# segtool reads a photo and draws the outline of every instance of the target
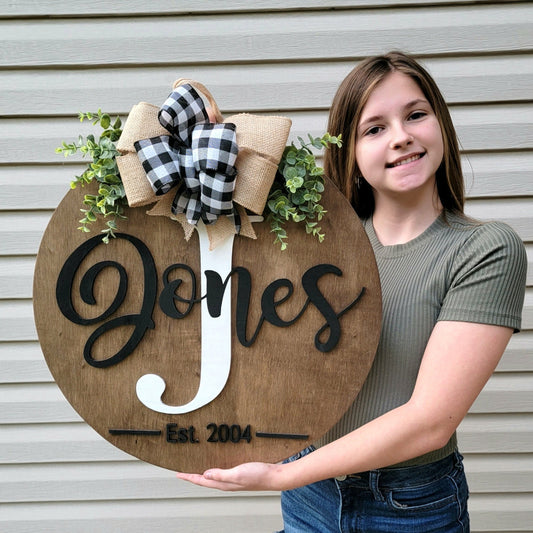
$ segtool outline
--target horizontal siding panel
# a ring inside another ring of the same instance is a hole
[[[531,100],[531,95],[528,89],[531,70],[533,66],[528,55],[518,55],[476,56],[472,54],[468,57],[430,57],[422,59],[423,64],[433,76],[447,103],[468,102],[477,103],[485,101],[500,102],[511,98],[515,100]],[[516,87],[512,88],[508,85],[516,83]]]
[[[533,147],[533,110],[530,105],[516,105],[505,104],[501,105],[468,107],[464,106],[450,107],[452,118],[458,137],[461,149],[465,151],[501,149],[521,149]],[[507,135],[508,132],[510,135],[501,146],[497,146],[500,142],[497,138],[502,134]]]
[[[532,352],[533,340],[533,331],[523,331],[519,334],[513,335],[505,352],[497,368],[497,372],[508,372],[533,371],[533,356]]]
[[[470,491],[474,493],[517,492],[533,492],[533,456],[525,454],[473,454],[465,456],[464,462]]]
[[[512,531],[518,531],[526,533],[531,533],[531,524],[533,524],[533,496],[530,494],[504,494],[496,493],[494,494],[474,494],[470,496],[469,503],[469,512],[471,516],[471,523],[472,533],[482,532],[509,533]]]
[[[32,292],[33,275],[35,264],[35,257],[0,257],[0,299],[21,298],[31,298]]]
[[[38,251],[41,239],[53,213],[46,211],[41,212],[34,211],[29,213],[19,212],[8,212],[0,213],[0,256],[36,255]],[[0,332],[0,341],[4,340]]]
[[[70,163],[63,163],[63,158],[52,152],[48,157],[55,160],[56,164],[19,166],[13,165],[0,166],[0,184],[2,191],[0,198],[0,210],[32,210],[55,209],[69,189],[69,185],[74,176],[82,173],[85,168],[84,164]],[[463,155],[462,161],[467,197],[473,199],[481,198],[486,199],[502,196],[509,197],[517,197],[527,195],[531,189],[533,161],[533,152],[493,152],[489,154],[474,153]],[[64,139],[70,142],[71,137]]]
[[[45,384],[5,384],[0,387],[0,393],[2,397],[2,409],[0,413],[0,424],[41,423],[66,422],[76,422],[82,419],[67,401],[55,383],[47,383]]]
[[[529,106],[521,104],[512,105],[502,104],[500,105],[468,107],[457,106],[451,110],[463,151],[485,150],[511,150],[530,149],[533,145],[533,109]],[[55,153],[55,149],[64,141],[71,142],[77,140],[78,135],[92,133],[99,134],[99,130],[86,123],[81,123],[75,117],[52,120],[48,119],[0,119],[0,163],[11,164],[23,161],[27,163],[59,163],[65,158]],[[327,112],[323,111],[283,113],[293,121],[289,140],[310,133],[320,136],[327,128]]]
[[[0,21],[3,44],[0,50],[0,67],[71,65],[194,63],[318,59],[330,56],[334,53],[336,58],[351,57],[354,51],[361,57],[392,48],[409,50],[415,53],[419,50],[427,54],[477,52],[503,52],[527,50],[533,48],[533,36],[530,30],[533,17],[531,5],[507,5],[504,18],[500,7],[486,6],[398,9],[367,11],[271,13],[262,16],[232,14],[231,18],[218,15],[211,16],[132,18],[117,20],[104,18],[91,20],[71,19],[67,25],[61,20]],[[329,43],[342,43],[342,49],[323,45]],[[210,39],[198,38],[209,34]]]
[[[37,334],[33,314],[32,302],[27,300],[0,300],[0,342],[9,341],[32,341],[37,340]]]
[[[231,493],[207,489],[177,480],[174,472],[139,461],[123,461],[123,462],[8,465],[0,465],[0,502],[7,503],[39,501],[45,502],[87,500],[85,501],[107,500],[158,499],[183,498],[187,499],[200,498],[229,498]],[[277,493],[257,492],[255,496],[278,497]]]
[[[279,11],[298,9],[332,9],[372,7],[376,8],[388,6],[412,6],[448,4],[449,0],[328,0],[326,4],[323,0],[262,0],[251,3],[234,0],[213,2],[213,0],[196,0],[193,4],[188,0],[180,0],[170,3],[159,0],[151,0],[149,3],[143,0],[115,0],[112,4],[105,0],[92,0],[89,4],[84,0],[55,0],[53,6],[29,0],[17,0],[17,2],[0,2],[0,17],[41,16],[86,16],[103,15],[107,17],[111,15],[125,16],[130,15],[184,14],[213,12],[266,11]],[[472,0],[454,0],[455,4],[470,4]]]
[[[0,185],[2,192],[0,199],[0,210],[32,210],[55,209],[63,197],[70,189],[70,183],[76,175],[80,175],[86,168],[85,164],[64,164],[63,156],[59,157],[55,165],[26,165],[0,166]]]
[[[50,424],[44,423],[8,425],[0,426],[0,464],[57,463],[67,463],[121,461],[132,461],[132,456],[120,450],[104,439],[85,423],[81,421],[77,423],[58,423]]]
[[[526,151],[522,152],[509,152],[473,153],[462,155],[462,166],[465,182],[466,195],[470,198],[487,198],[501,196],[510,197],[531,195],[533,159],[533,151]]]
[[[471,413],[504,413],[513,412],[517,413],[521,412],[528,413],[533,411],[533,373],[524,373],[508,374],[502,373],[493,375],[488,382],[474,403],[470,410]]]
[[[533,414],[529,413],[487,414],[481,414],[469,413],[459,426],[458,433],[459,448],[464,453],[533,453]]]
[[[55,533],[59,531],[71,533],[94,533],[95,531],[139,533],[174,530],[191,532],[244,533],[254,532],[261,533],[271,532],[282,527],[280,515],[279,497],[277,495],[248,497],[241,495],[235,495],[225,498],[214,498],[145,500],[123,501],[119,503],[112,501],[83,502],[35,503],[5,505],[0,518],[0,530],[4,533]]]
[[[495,200],[483,199],[470,199],[466,201],[465,208],[465,213],[470,216],[482,220],[498,220],[508,223],[518,233],[522,240],[529,243],[533,241],[533,211],[531,208],[531,201],[527,198],[518,198],[514,199],[499,199]]]
[[[166,67],[76,70],[14,70],[4,72],[0,80],[0,90],[3,96],[0,106],[0,115],[9,116],[75,115],[80,111],[101,109],[126,114],[134,103],[145,101],[161,106],[175,79],[182,77],[199,80],[211,91],[217,102],[227,110],[252,112],[283,109],[328,109],[339,84],[355,65],[354,61],[335,62],[291,63],[249,65]],[[533,81],[533,65],[528,56],[498,56],[461,59],[424,60],[424,64],[432,72],[448,103],[523,101],[530,98]],[[28,88],[38,81],[39,88],[28,100]]]
[[[0,384],[21,383],[37,383],[41,382],[48,383],[54,381],[46,363],[38,342],[2,342],[0,345]]]

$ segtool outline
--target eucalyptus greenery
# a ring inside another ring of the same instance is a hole
[[[127,204],[126,196],[116,162],[116,156],[121,155],[116,148],[116,144],[122,132],[120,118],[116,117],[113,122],[108,114],[103,112],[99,109],[96,113],[79,113],[80,122],[86,119],[93,121],[93,125],[99,124],[103,130],[97,142],[93,134],[89,135],[85,139],[80,135],[76,143],[69,143],[63,142],[61,147],[56,148],[56,153],[62,153],[67,157],[72,155],[79,151],[83,156],[89,155],[92,159],[83,173],[71,182],[71,187],[75,189],[77,185],[83,186],[96,180],[98,184],[98,194],[88,194],[84,196],[83,204],[85,208],[80,209],[85,216],[78,221],[82,224],[78,229],[89,233],[89,225],[97,220],[98,215],[107,218],[105,229],[102,230],[104,243],[108,243],[110,238],[115,236],[114,232],[117,228],[117,219],[124,218],[124,208]]]
[[[267,201],[268,214],[267,219],[270,223],[271,230],[276,236],[274,242],[280,244],[282,250],[287,249],[287,233],[284,227],[285,223],[290,220],[294,222],[305,222],[306,233],[316,236],[321,243],[325,237],[318,223],[326,212],[320,203],[321,195],[324,190],[323,168],[317,166],[315,156],[311,148],[322,150],[332,143],[341,148],[342,144],[341,136],[334,136],[326,133],[321,137],[314,137],[308,134],[309,142],[305,142],[302,138],[298,137],[300,148],[293,144],[286,147],[279,165],[277,175]]]

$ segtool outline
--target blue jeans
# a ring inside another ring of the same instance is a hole
[[[374,470],[359,474],[330,479],[292,490],[283,492],[281,498],[284,527],[283,533],[466,533],[470,531],[467,507],[468,489],[460,453],[455,453],[439,461],[420,466]],[[311,446],[287,461],[293,461],[315,450]]]

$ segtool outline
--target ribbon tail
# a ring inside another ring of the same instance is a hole
[[[237,233],[241,236],[253,239],[258,239],[252,225],[250,218],[243,207],[238,206],[233,216],[219,216],[216,223],[206,227],[210,245],[209,250],[214,249],[228,238],[229,235],[233,235]],[[240,228],[238,232],[235,222],[235,216],[238,216],[240,221]]]

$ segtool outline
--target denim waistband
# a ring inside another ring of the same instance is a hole
[[[414,484],[418,485],[431,482],[444,476],[451,472],[456,467],[462,465],[462,457],[457,451],[444,458],[434,462],[422,465],[394,468],[388,468],[373,470],[345,476],[340,476],[335,479],[343,484],[355,485],[360,486],[378,483],[381,488],[391,488],[400,484]]]

